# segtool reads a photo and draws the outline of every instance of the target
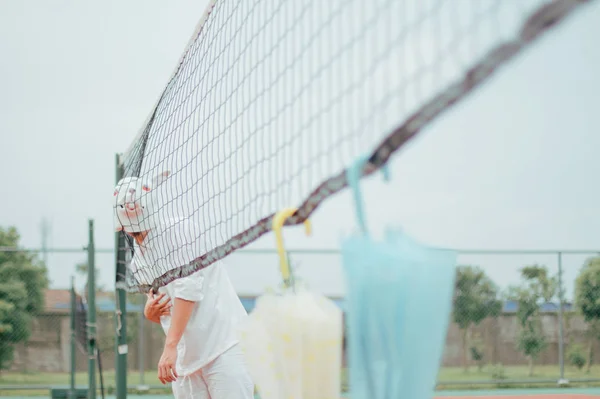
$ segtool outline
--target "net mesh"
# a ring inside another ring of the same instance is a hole
[[[77,295],[76,298],[74,313],[75,317],[75,337],[77,346],[82,353],[87,353],[88,340],[87,311],[87,306],[84,299],[82,295]]]
[[[451,0],[249,0],[212,0],[176,69],[141,132],[121,160],[125,176],[135,176],[147,181],[164,170],[172,172],[164,184],[152,193],[152,217],[163,222],[161,226],[192,220],[195,227],[180,234],[181,245],[197,242],[192,258],[178,256],[152,266],[143,279],[129,272],[124,286],[135,291],[156,288],[206,267],[270,231],[273,213],[291,205],[300,208],[285,224],[301,224],[324,199],[346,187],[345,168],[358,156],[367,152],[372,155],[362,174],[368,175],[386,163],[391,156],[425,126],[487,79],[494,71],[587,0],[486,0],[458,2]],[[153,238],[160,241],[160,227]]]

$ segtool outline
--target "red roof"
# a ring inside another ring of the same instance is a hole
[[[70,290],[66,289],[47,289],[45,292],[45,297],[44,312],[53,313],[70,313]],[[96,292],[96,298],[114,298],[114,292]],[[78,295],[82,295],[79,292]]]
[[[69,313],[70,294],[70,290],[64,290],[48,289],[45,293],[45,302],[44,311],[49,312]]]

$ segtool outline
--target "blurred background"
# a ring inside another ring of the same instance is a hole
[[[363,186],[369,223],[379,235],[385,226],[401,226],[426,243],[459,251],[459,264],[454,309],[438,380],[441,387],[556,385],[557,379],[600,385],[600,315],[586,311],[586,303],[598,299],[597,273],[600,266],[598,156],[600,145],[596,115],[600,94],[599,3],[593,2],[563,23],[450,112],[439,119],[394,158],[390,166],[392,180],[388,184],[371,177]],[[208,2],[195,0],[82,2],[26,0],[0,2],[0,167],[3,173],[0,195],[0,395],[48,394],[35,388],[69,384],[71,351],[71,277],[78,300],[85,299],[88,270],[88,219],[95,221],[95,260],[98,337],[106,388],[115,389],[115,249],[111,196],[115,181],[115,155],[129,147],[162,91]],[[311,288],[328,296],[344,309],[345,286],[338,243],[355,227],[351,194],[344,192],[325,202],[312,219],[314,234],[307,238],[300,227],[286,230],[286,242],[294,270]],[[143,319],[144,295],[127,294],[128,383],[132,386],[157,386],[156,368],[164,337],[160,327]],[[280,281],[273,237],[269,235],[224,260],[244,306],[251,312],[256,297]],[[84,348],[76,349],[77,384],[85,384],[87,365]]]

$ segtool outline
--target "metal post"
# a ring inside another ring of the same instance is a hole
[[[139,363],[139,367],[140,377],[139,384],[144,387],[145,383],[145,378],[144,374],[145,366],[145,355],[144,357],[145,352],[144,321],[144,316],[143,311],[140,310],[138,320],[138,331],[139,347],[138,352],[139,350],[139,357],[138,359]]]
[[[295,281],[295,276],[291,261],[291,256],[290,251],[287,251],[286,249],[286,256],[288,264],[290,276],[289,274],[289,282],[291,288],[292,286],[294,290],[295,289],[296,279]]]
[[[115,240],[116,284],[116,302],[115,317],[116,333],[115,356],[116,362],[115,366],[116,374],[116,399],[124,399],[127,397],[127,356],[128,348],[127,343],[126,302],[126,291],[119,283],[125,283],[126,266],[125,237],[120,233],[115,233]],[[116,166],[116,183],[123,177],[123,170],[120,161],[118,153],[115,160]]]
[[[88,338],[88,399],[96,399],[96,361],[97,357],[96,336],[96,316],[95,293],[95,265],[94,232],[94,221],[89,219],[89,241],[87,249],[88,253],[88,309],[87,316]]]
[[[558,313],[559,331],[558,355],[559,359],[560,373],[560,378],[558,382],[559,385],[563,385],[568,383],[564,375],[564,328],[563,315],[564,295],[562,277],[562,252],[558,252],[558,285],[559,307]]]
[[[47,268],[48,262],[48,237],[50,233],[50,227],[48,222],[46,218],[43,218],[42,221],[40,228],[41,229],[41,233],[42,243],[41,241],[42,249],[42,259],[44,264]]]
[[[75,386],[76,364],[76,307],[75,280],[73,275],[71,278],[70,305],[70,334],[70,385],[69,398],[74,399],[76,398]]]

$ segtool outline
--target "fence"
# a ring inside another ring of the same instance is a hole
[[[473,302],[460,313],[458,308],[454,309],[438,380],[440,387],[492,384],[501,385],[530,383],[583,382],[599,382],[600,367],[591,365],[589,359],[600,359],[600,336],[591,336],[591,326],[586,323],[574,304],[575,283],[581,267],[587,259],[598,255],[600,251],[520,250],[460,250],[459,265],[479,266],[472,269],[460,269],[468,282],[470,273],[476,273],[470,292],[462,286],[462,294]],[[14,357],[9,369],[0,373],[0,391],[8,389],[27,389],[69,384],[71,352],[69,308],[70,294],[68,289],[50,286],[44,293],[44,307],[31,319],[28,338],[14,343]],[[128,351],[127,355],[128,375],[127,382],[130,387],[159,386],[156,374],[156,365],[161,354],[164,335],[160,327],[144,319],[142,313],[145,297],[141,295],[129,295],[126,315]],[[298,276],[316,290],[328,294],[344,309],[344,286],[340,255],[336,250],[290,250],[289,255]],[[248,270],[252,270],[252,275],[265,277],[263,286],[276,283],[278,277],[275,271],[276,253],[271,250],[246,250],[232,254],[227,260],[227,268],[245,307],[251,312],[255,297],[262,289],[252,291]],[[115,346],[115,296],[110,286],[96,292],[98,347],[102,357],[105,385],[109,390],[115,386]],[[534,323],[524,324],[518,311],[520,302],[514,287],[528,287],[527,292],[534,291],[529,280],[524,279],[520,272],[521,268],[530,265],[543,266],[548,273],[547,277],[551,284],[545,300],[537,300]],[[76,350],[76,383],[86,385],[89,365],[85,350]],[[85,254],[83,249],[47,249],[48,254]],[[0,248],[0,254],[10,252],[33,253],[41,250]],[[524,336],[525,325],[534,326],[536,336]],[[113,250],[97,248],[96,253],[110,255],[114,265]],[[534,350],[524,345],[526,338],[535,346]],[[98,271],[114,275],[114,268]],[[0,277],[4,267],[0,263]],[[51,261],[49,267],[57,267]]]

